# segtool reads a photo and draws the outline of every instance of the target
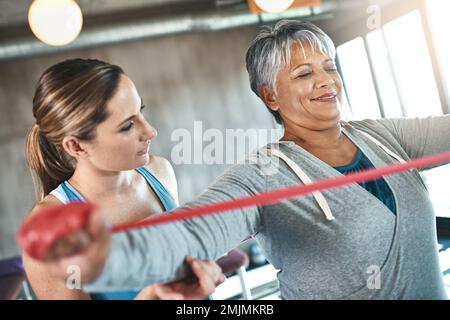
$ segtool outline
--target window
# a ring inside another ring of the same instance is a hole
[[[402,117],[404,114],[398,93],[398,89],[392,68],[391,61],[382,30],[378,29],[377,30],[370,32],[366,37],[368,49],[373,67],[375,79],[377,83],[383,111],[385,117],[391,118]]]
[[[422,176],[428,188],[435,212],[437,216],[446,217],[450,218],[450,201],[448,195],[448,182],[450,175],[450,165],[446,165],[423,172]]]
[[[346,92],[349,102],[353,118],[358,120],[368,118],[380,118],[381,116],[375,89],[368,59],[365,48],[363,39],[359,37],[342,45],[337,48],[337,54],[342,72],[343,80],[345,83]]]
[[[381,28],[371,32],[366,35],[367,48],[362,37],[358,37],[337,47],[338,59],[341,66],[343,79],[354,119],[377,118],[382,114],[387,117],[422,117],[442,114],[442,108],[419,11],[415,10],[386,24]],[[450,46],[446,40],[445,30],[450,29],[450,22],[444,17],[443,10],[439,5],[443,5],[442,1],[430,0],[432,9],[431,14],[435,11],[439,13],[434,21],[434,25],[441,31],[436,33],[437,42],[441,44],[440,56],[450,56]],[[446,61],[444,76],[450,80],[450,62]],[[450,92],[450,84],[448,84],[448,92]],[[445,4],[450,7],[450,3]]]
[[[404,103],[405,115],[409,117],[423,117],[442,114],[442,108],[434,76],[431,62],[424,34],[419,11],[415,10],[386,24],[383,28],[387,46],[391,55],[393,71],[396,76],[398,89],[403,103]]]
[[[366,44],[361,36],[341,45],[337,49],[338,57],[352,113],[353,119],[378,118],[382,114],[386,117],[424,117],[442,114],[442,107],[420,14],[417,9],[386,24],[379,29],[370,32],[365,36]],[[443,58],[450,56],[450,46],[447,33],[450,28],[450,20],[446,15],[450,10],[450,1],[432,0],[427,0],[427,8],[434,41],[442,70],[448,95],[450,91],[450,60]],[[422,176],[429,189],[431,199],[437,216],[450,217],[450,202],[448,198],[446,185],[450,174],[450,164],[423,172]]]
[[[428,15],[434,44],[436,48],[436,53],[438,57],[445,88],[446,91],[447,101],[450,102],[450,60],[447,58],[450,57],[450,43],[448,40],[448,30],[450,30],[450,21],[448,14],[450,11],[450,1],[434,0],[427,0],[426,5]]]
[[[434,0],[427,0],[426,7],[432,33],[434,43],[436,47],[436,53],[438,57],[442,75],[446,89],[447,98],[450,92],[450,61],[444,57],[450,57],[450,45],[448,41],[448,31],[450,28],[450,21],[448,17],[448,13],[450,9],[450,1]],[[437,216],[446,217],[450,218],[450,202],[448,196],[447,188],[448,179],[450,176],[450,165],[446,165],[428,171],[422,174],[429,190],[431,199]],[[450,272],[446,279],[450,287]],[[450,251],[448,248],[447,257]]]

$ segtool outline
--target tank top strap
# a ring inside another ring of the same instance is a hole
[[[67,204],[71,202],[77,202],[75,201],[84,202],[86,201],[82,195],[72,186],[70,184],[68,181],[63,181],[59,186],[50,192],[50,194],[54,196],[60,201],[64,204]]]
[[[60,186],[61,186],[70,202],[75,202],[77,201],[82,202],[86,202],[86,199],[71,185],[68,181],[64,181]]]
[[[136,169],[146,180],[147,182],[161,201],[166,211],[170,211],[174,210],[177,206],[176,202],[170,193],[167,189],[155,175],[146,167],[141,167]]]

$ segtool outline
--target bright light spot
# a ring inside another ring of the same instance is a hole
[[[65,45],[73,41],[77,37],[81,30],[83,21],[81,9],[75,1],[71,0],[34,0],[29,9],[28,16],[29,24],[33,33],[38,39],[47,44],[57,46]]]
[[[294,0],[275,0],[277,1],[271,0],[254,0],[255,4],[262,10],[269,13],[277,13],[282,12],[286,10],[293,4]]]

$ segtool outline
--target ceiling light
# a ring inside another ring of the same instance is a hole
[[[277,13],[282,12],[286,10],[293,4],[294,0],[254,0],[255,4],[262,10],[269,13]]]
[[[83,19],[81,10],[77,3],[73,0],[35,0],[31,5],[28,12],[28,19],[31,30],[38,39],[47,44],[55,46],[61,46],[69,43],[76,39],[82,28]]]

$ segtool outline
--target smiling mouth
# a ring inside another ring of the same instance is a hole
[[[335,102],[336,100],[336,94],[327,94],[325,95],[324,95],[314,99],[312,99],[312,101],[327,102]]]

